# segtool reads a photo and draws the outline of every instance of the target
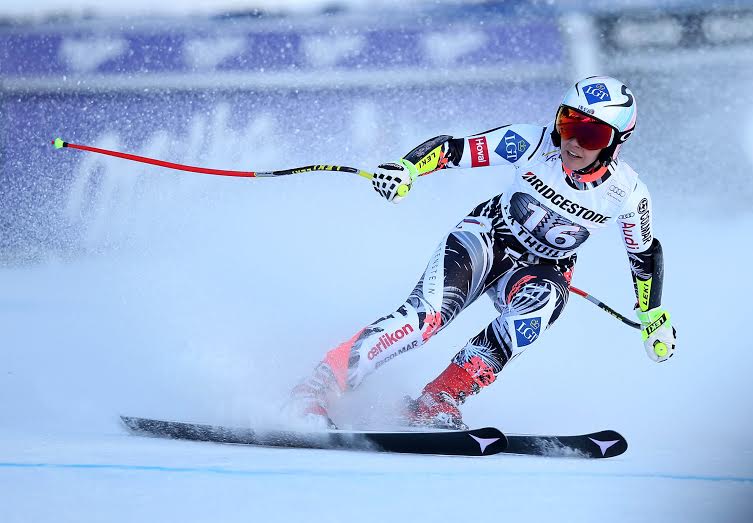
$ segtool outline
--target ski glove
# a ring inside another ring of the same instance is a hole
[[[414,164],[407,160],[402,159],[397,162],[380,164],[372,179],[372,184],[377,193],[389,201],[394,203],[398,203],[408,194],[413,182],[418,177],[418,172]]]
[[[675,350],[676,340],[676,331],[670,322],[670,316],[668,312],[661,307],[657,307],[644,312],[636,308],[636,314],[642,326],[642,336],[644,343],[645,349],[649,358],[656,362],[663,362],[673,356]]]

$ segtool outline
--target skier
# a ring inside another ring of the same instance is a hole
[[[469,168],[513,165],[514,174],[502,169],[499,176],[510,185],[504,192],[480,204],[443,238],[414,290],[397,310],[375,321],[326,354],[311,375],[294,388],[285,409],[311,426],[334,428],[328,413],[328,400],[358,386],[365,377],[399,355],[419,347],[449,324],[464,308],[485,293],[491,298],[500,315],[461,349],[442,373],[425,386],[418,398],[409,402],[407,415],[409,424],[439,428],[465,428],[459,406],[469,397],[492,384],[507,362],[531,345],[557,320],[566,304],[577,251],[592,233],[616,223],[628,254],[637,302],[635,311],[642,326],[642,338],[648,358],[661,363],[674,355],[676,334],[662,300],[663,266],[662,248],[652,231],[652,212],[649,192],[634,170],[618,157],[621,147],[635,129],[637,109],[634,95],[623,83],[611,77],[595,76],[580,81],[567,91],[553,122],[546,126],[523,124],[507,125],[465,138],[441,135],[422,143],[397,162],[381,164],[373,179],[374,189],[388,201],[398,202],[406,196],[419,175],[446,168]]]

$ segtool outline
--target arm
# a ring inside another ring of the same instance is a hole
[[[504,126],[464,138],[455,138],[449,135],[440,135],[430,139],[417,146],[398,161],[379,165],[373,180],[374,189],[386,199],[395,203],[403,199],[418,176],[453,167],[462,168],[485,167],[495,165],[513,165],[517,167],[529,161],[539,148],[545,135],[546,127],[524,124],[516,124]]]
[[[644,183],[638,180],[632,193],[626,202],[618,221],[625,247],[627,251],[638,307],[642,312],[661,305],[663,281],[663,252],[660,242],[654,236],[653,231],[651,198],[647,188]]]
[[[420,176],[437,170],[455,167],[465,168],[484,167],[495,165],[519,165],[526,162],[537,151],[543,140],[546,128],[537,125],[515,124],[500,127],[464,138],[454,138],[448,135],[441,135],[426,141],[409,152],[403,157],[415,165]]]
[[[643,326],[642,331],[645,348],[649,357],[656,362],[666,361],[673,355],[676,343],[675,330],[671,325],[669,313],[662,306],[662,297],[664,273],[663,252],[661,243],[653,236],[651,199],[646,186],[638,180],[636,186],[618,219],[623,241],[627,250],[637,303],[636,313]]]
[[[635,293],[639,310],[644,312],[661,306],[664,270],[663,263],[663,252],[662,247],[658,239],[654,239],[648,250],[640,253],[634,253],[628,252]]]

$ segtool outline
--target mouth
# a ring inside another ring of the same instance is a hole
[[[580,156],[576,154],[569,150],[566,150],[566,154],[571,158],[578,159],[582,159],[582,156]]]

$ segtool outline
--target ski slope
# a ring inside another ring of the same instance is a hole
[[[27,165],[30,179],[72,179],[68,194],[44,196],[64,207],[51,226],[35,215],[17,217],[63,238],[27,262],[0,264],[0,522],[356,522],[524,521],[529,522],[753,522],[753,346],[747,333],[753,284],[750,277],[753,144],[751,72],[714,66],[703,71],[669,71],[672,81],[635,72],[640,111],[637,133],[621,152],[652,189],[655,229],[665,253],[665,303],[678,330],[678,351],[671,361],[657,366],[646,357],[639,334],[575,295],[554,327],[503,371],[496,383],[465,403],[465,421],[473,427],[492,426],[514,433],[572,434],[613,428],[626,436],[630,446],[626,454],[610,460],[553,459],[502,455],[467,458],[245,447],[134,437],[118,422],[120,414],[217,424],[271,427],[280,423],[278,408],[292,386],[330,349],[404,301],[443,235],[477,204],[504,190],[508,169],[450,170],[420,179],[407,199],[397,207],[381,200],[365,180],[354,175],[311,173],[273,180],[234,179],[175,173],[112,159],[98,162],[72,151],[35,150]],[[69,97],[44,101],[27,112],[33,116],[15,139],[42,144],[55,132],[99,126],[96,144],[117,148],[144,137],[134,153],[220,168],[276,169],[318,162],[373,167],[440,133],[469,134],[514,121],[546,122],[557,107],[546,105],[560,85],[550,79],[534,87],[521,81],[503,92],[490,87],[390,91],[333,91],[316,107],[317,94],[189,94],[172,108],[128,93],[108,100]],[[446,365],[457,349],[495,317],[494,307],[483,297],[424,347],[397,357],[332,409],[341,428],[392,428],[391,415],[404,394],[414,395]],[[617,229],[593,236],[581,251],[573,283],[627,315],[634,301],[627,260]],[[452,108],[460,97],[489,101],[492,111],[429,111],[426,104]],[[71,222],[82,229],[67,237]]]
[[[0,330],[3,334],[3,374],[0,384],[0,489],[2,521],[344,521],[361,520],[450,521],[473,516],[534,521],[749,521],[753,510],[753,458],[750,383],[753,356],[739,329],[746,321],[750,279],[738,278],[729,292],[707,297],[709,279],[698,268],[718,265],[718,253],[697,247],[697,238],[713,237],[723,245],[745,235],[752,216],[721,222],[695,219],[671,201],[659,207],[658,231],[665,247],[667,271],[665,297],[679,331],[679,353],[667,364],[655,365],[646,358],[638,334],[577,297],[542,342],[511,363],[495,384],[465,405],[468,424],[494,425],[511,432],[571,433],[610,428],[623,432],[631,445],[625,456],[601,462],[492,455],[483,459],[383,455],[329,451],[252,448],[140,438],[128,435],[117,419],[118,413],[216,423],[270,425],[287,390],[327,349],[399,303],[412,286],[435,243],[473,203],[492,192],[503,172],[453,173],[425,178],[399,207],[386,204],[358,177],[312,175],[270,184],[206,177],[190,192],[135,208],[128,241],[83,257],[1,270]],[[478,302],[428,345],[387,365],[334,412],[341,425],[378,426],[403,393],[415,394],[494,313],[490,304]],[[616,231],[590,240],[581,256],[574,283],[624,311],[632,302],[627,263]],[[723,277],[745,274],[746,255],[725,260]]]

